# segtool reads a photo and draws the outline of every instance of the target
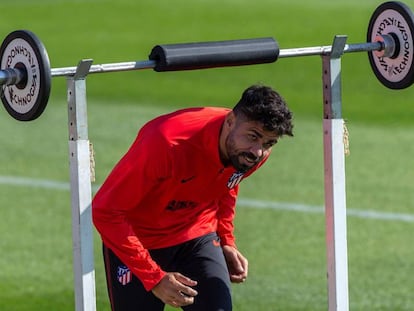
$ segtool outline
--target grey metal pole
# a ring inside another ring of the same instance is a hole
[[[333,46],[317,46],[313,47],[305,47],[297,48],[281,49],[279,54],[279,58],[296,57],[306,56],[321,55],[329,54],[333,51]],[[345,45],[342,53],[350,53],[368,51],[379,51],[384,49],[384,43],[380,42],[369,42],[365,43],[361,43]],[[383,36],[388,37],[389,36]]]
[[[79,64],[74,75],[67,78],[68,104],[69,148],[71,191],[72,215],[73,257],[75,296],[75,311],[96,311],[96,306],[95,277],[93,248],[93,236],[91,202],[92,201],[91,180],[91,167],[90,144],[88,138],[87,111],[86,98],[86,78],[93,60],[83,60]]]
[[[12,68],[7,68],[3,70],[0,70],[0,85],[13,85],[17,84],[23,80],[26,75],[27,77],[27,73],[17,68],[10,69]]]
[[[140,61],[134,61],[114,63],[92,65],[89,70],[88,74],[135,70],[150,69],[154,68],[156,66],[156,62],[152,60],[144,60]],[[281,49],[279,53],[278,58],[296,57],[307,56],[330,54],[333,46],[315,46],[313,47],[306,47]],[[384,35],[385,41],[383,42],[371,42],[346,45],[343,52],[347,53],[367,51],[380,51],[386,48],[386,43],[388,43],[388,48],[394,47],[394,40],[388,35]],[[0,85],[7,85],[16,84],[22,80],[27,73],[17,68],[10,68],[6,69],[0,70]],[[76,73],[77,67],[71,67],[51,68],[51,76],[56,77],[63,76],[67,77],[72,76]]]
[[[345,169],[344,126],[344,120],[342,119],[341,88],[341,57],[343,53],[347,37],[345,36],[336,36],[330,53],[322,56],[323,66],[323,95],[324,115],[323,124],[324,146],[325,203],[326,229],[327,263],[328,289],[328,307],[329,311],[349,311],[348,284],[347,243],[346,212]]]
[[[91,65],[88,74],[97,73],[101,73],[122,71],[141,70],[146,69],[150,69],[155,67],[156,62],[151,60],[146,61],[137,61],[114,63]],[[52,77],[64,76],[68,76],[76,74],[77,67],[64,67],[62,68],[52,68],[51,73]]]

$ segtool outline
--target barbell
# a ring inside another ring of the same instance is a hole
[[[333,46],[324,46],[284,49],[280,49],[277,41],[270,37],[265,38],[157,45],[151,50],[148,60],[95,65],[90,66],[89,73],[98,73],[144,69],[153,69],[158,72],[168,71],[189,70],[219,67],[248,65],[274,62],[279,58],[315,55],[328,55],[331,51]],[[73,76],[76,72],[77,67],[50,68],[49,58],[46,49],[43,44],[35,34],[27,30],[16,30],[7,35],[0,47],[0,93],[3,104],[8,113],[14,118],[20,121],[29,121],[38,118],[46,107],[50,94],[52,77],[63,76]],[[411,86],[414,82],[414,42],[413,38],[414,28],[414,19],[413,14],[409,7],[402,2],[393,1],[383,3],[377,7],[370,19],[367,32],[367,43],[346,44],[343,53],[360,52],[368,52],[368,56],[371,67],[375,75],[382,84],[391,89],[402,89]]]

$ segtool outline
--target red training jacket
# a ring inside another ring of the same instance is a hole
[[[128,151],[114,168],[95,196],[92,203],[93,221],[104,242],[129,268],[142,282],[145,288],[150,291],[166,274],[150,256],[148,250],[173,246],[212,232],[217,232],[221,240],[221,244],[236,246],[233,231],[236,198],[240,181],[262,165],[266,159],[245,174],[239,173],[232,167],[224,167],[219,156],[219,135],[225,116],[231,111],[224,108],[190,108],[161,116],[149,122],[140,130],[136,139]]]

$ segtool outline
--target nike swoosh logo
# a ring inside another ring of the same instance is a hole
[[[197,176],[192,176],[188,178],[186,178],[181,180],[181,183],[185,183],[190,181],[196,177]]]

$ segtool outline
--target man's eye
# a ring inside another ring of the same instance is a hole
[[[275,145],[277,142],[278,141],[271,141],[273,142],[268,142],[264,144],[264,148],[268,149]]]
[[[248,134],[248,138],[252,141],[256,141],[258,138],[256,135],[252,134]]]

